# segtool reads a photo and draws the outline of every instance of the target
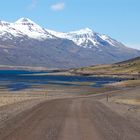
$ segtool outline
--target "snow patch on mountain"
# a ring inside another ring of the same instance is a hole
[[[55,38],[54,36],[49,33],[43,28],[38,25],[29,19],[27,18],[20,18],[20,19],[13,23],[9,23],[4,21],[0,21],[0,37],[4,37],[5,36],[9,38],[9,40],[12,34],[15,37],[29,36],[27,37],[40,40],[48,39],[47,38],[51,39]]]
[[[118,42],[115,40],[114,40],[108,36],[103,34],[100,34],[95,32],[91,29],[87,28],[83,29],[81,29],[77,31],[73,31],[65,33],[63,32],[58,32],[46,29],[47,31],[57,37],[71,40],[77,45],[85,48],[99,48],[100,45],[101,47],[103,42],[109,43],[107,44],[115,47],[116,47],[116,44],[120,43]]]
[[[20,18],[22,19],[17,20],[13,25],[14,28],[23,33],[27,35],[32,38],[39,39],[53,38],[55,37],[50,34],[44,29],[29,19],[25,18]]]

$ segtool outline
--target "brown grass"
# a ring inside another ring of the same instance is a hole
[[[115,102],[118,103],[126,104],[131,105],[140,105],[140,99],[116,99]]]
[[[0,98],[0,106],[2,106],[12,104],[19,102],[25,101],[26,100],[37,99],[42,98],[38,96],[34,96],[22,95],[1,95]]]
[[[101,65],[86,67],[75,69],[73,69],[69,72],[73,73],[86,74],[101,75],[140,75],[140,57],[135,59],[134,59],[120,63],[113,64],[109,65]]]
[[[140,86],[140,80],[126,80],[128,81],[123,81],[110,84],[106,85],[108,86],[119,87],[131,87]]]

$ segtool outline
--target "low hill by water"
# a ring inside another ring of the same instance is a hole
[[[136,57],[138,58],[127,60],[129,61],[124,61],[122,62],[109,65],[100,65],[87,67],[76,69],[71,69],[70,72],[79,74],[88,75],[88,74],[91,75],[91,74],[96,75],[140,75],[140,57]]]

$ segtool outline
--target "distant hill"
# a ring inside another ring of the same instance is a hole
[[[140,57],[139,57],[132,59],[118,63],[107,65],[100,65],[87,67],[76,69],[72,69],[71,72],[76,73],[83,74],[87,75],[86,74],[104,75],[140,75]]]

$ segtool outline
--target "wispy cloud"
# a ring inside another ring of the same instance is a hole
[[[63,2],[59,2],[61,3],[58,3],[51,5],[51,9],[54,11],[59,11],[64,9],[65,7],[65,3]]]
[[[27,10],[34,10],[32,9],[36,8],[38,1],[39,0],[32,0],[30,4],[29,4],[27,8],[29,9]]]

